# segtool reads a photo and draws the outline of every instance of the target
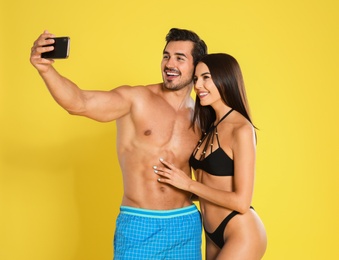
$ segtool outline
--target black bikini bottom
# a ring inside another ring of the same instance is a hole
[[[223,237],[224,235],[224,231],[226,227],[226,226],[231,219],[238,214],[240,213],[236,211],[232,211],[230,214],[225,217],[225,219],[224,219],[213,233],[210,233],[205,230],[206,235],[221,249],[223,246],[225,242]],[[255,209],[251,206],[250,208],[254,210]]]

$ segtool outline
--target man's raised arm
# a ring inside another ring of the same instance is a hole
[[[71,114],[85,116],[98,121],[112,121],[126,114],[130,111],[131,103],[130,96],[128,93],[131,88],[129,87],[123,87],[110,91],[88,91],[80,89],[75,83],[59,74],[53,66],[54,60],[41,58],[41,54],[53,50],[54,46],[46,46],[54,43],[53,37],[56,37],[47,31],[44,31],[35,42],[31,50],[30,62],[35,67],[45,83],[50,93],[58,104]]]

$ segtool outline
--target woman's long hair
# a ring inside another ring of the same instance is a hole
[[[206,64],[210,72],[213,81],[217,88],[224,103],[235,110],[242,114],[247,120],[253,124],[251,119],[242,73],[240,67],[236,59],[230,55],[223,53],[217,53],[213,54],[208,54],[199,61]],[[193,119],[193,125],[198,124],[202,132],[206,132],[217,118],[214,109],[210,106],[202,106],[198,96],[196,96],[195,109]]]

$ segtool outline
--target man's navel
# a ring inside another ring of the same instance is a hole
[[[144,133],[145,136],[147,136],[151,135],[152,131],[153,130],[146,130]]]

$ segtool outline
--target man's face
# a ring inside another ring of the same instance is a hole
[[[187,86],[191,86],[194,68],[193,61],[193,57],[191,54],[193,47],[193,42],[189,41],[170,41],[166,47],[163,53],[163,58],[161,64],[162,74],[164,83],[164,87],[169,90],[179,90]]]

